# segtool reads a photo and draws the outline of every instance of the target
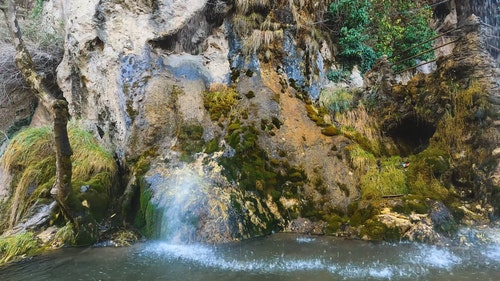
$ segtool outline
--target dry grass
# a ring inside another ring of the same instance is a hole
[[[37,70],[44,73],[50,80],[52,77],[55,84],[56,69],[63,56],[63,51],[64,34],[62,28],[52,29],[44,29],[40,19],[27,16],[24,20],[20,20],[21,31],[24,40],[31,54]],[[17,90],[24,89],[29,89],[21,75],[14,61],[15,50],[10,38],[11,38],[3,18],[0,21],[0,104],[7,104],[10,98],[10,94]]]
[[[342,114],[336,114],[335,119],[343,126],[352,127],[372,142],[377,142],[381,139],[380,133],[380,129],[376,120],[369,115],[366,109],[363,104],[359,104],[356,108],[345,112]]]
[[[270,6],[271,5],[271,1],[265,0],[236,0],[236,7],[239,13],[243,14],[247,13],[253,9],[258,8],[266,8]]]
[[[2,159],[2,165],[15,176],[13,179],[16,183],[13,189],[12,201],[8,223],[11,228],[20,218],[28,203],[25,199],[26,195],[29,194],[28,189],[50,181],[53,183],[52,174],[55,175],[55,159],[53,156],[52,134],[50,128],[39,128],[22,131],[11,142]]]
[[[284,34],[282,29],[274,31],[268,30],[260,30],[256,29],[252,31],[252,35],[248,37],[244,44],[244,53],[247,54],[257,53],[258,50],[263,46],[268,46],[272,43],[279,40],[283,40]]]
[[[363,174],[370,170],[370,168],[376,166],[376,160],[375,156],[371,153],[366,151],[362,147],[357,144],[352,144],[348,146],[347,145],[346,149],[349,154],[349,159],[352,167],[358,171]]]
[[[306,0],[292,0],[275,2],[262,0],[236,0],[236,12],[232,19],[235,29],[244,42],[243,53],[247,55],[261,51],[266,51],[270,48],[273,49],[270,45],[283,39],[283,34],[286,24],[282,23],[275,11],[280,8],[288,9],[291,13],[298,36],[298,45],[309,54],[310,57],[315,59],[320,49],[320,44],[325,38],[317,27],[323,26],[323,16],[327,12],[330,1],[322,0],[318,1]],[[263,8],[270,11],[267,15],[261,14]],[[270,55],[265,56],[270,58]]]

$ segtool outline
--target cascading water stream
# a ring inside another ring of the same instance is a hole
[[[197,215],[192,208],[196,208],[197,203],[203,205],[202,198],[200,190],[201,184],[197,176],[192,173],[187,172],[183,172],[173,179],[171,183],[166,188],[166,192],[160,202],[162,207],[160,227],[160,239],[176,244],[181,243],[189,243],[195,241],[196,233],[196,229]]]
[[[194,172],[188,169],[179,169],[174,172],[168,180],[161,182],[160,189],[156,191],[157,197],[157,206],[160,213],[160,220],[158,224],[158,235],[160,240],[173,244],[184,244],[197,242],[198,217],[207,204],[207,200],[203,191],[204,187],[201,178]]]

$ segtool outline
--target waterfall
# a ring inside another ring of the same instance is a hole
[[[198,220],[206,208],[207,202],[206,189],[200,176],[194,171],[186,167],[170,171],[167,177],[160,174],[152,175],[148,180],[154,187],[156,193],[154,200],[159,212],[158,233],[161,240],[174,244],[185,244],[197,241]]]

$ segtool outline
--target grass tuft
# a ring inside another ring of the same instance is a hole
[[[326,89],[321,92],[319,99],[320,104],[327,109],[333,114],[337,113],[341,113],[350,110],[353,106],[353,100],[354,96],[351,92],[346,89],[339,88],[337,89]]]
[[[21,233],[3,238],[0,238],[0,264],[15,260],[16,259],[20,259],[24,257],[33,255],[37,248],[38,244],[36,236],[30,232],[23,232]]]
[[[28,207],[38,200],[51,198],[50,191],[55,181],[56,170],[55,165],[55,154],[53,144],[53,134],[51,128],[47,127],[29,128],[23,130],[12,139],[2,159],[2,165],[12,176],[10,191],[11,195],[6,205],[9,209],[7,213],[0,215],[0,227],[14,227],[25,214]],[[72,181],[73,191],[81,202],[86,200],[92,214],[97,221],[105,215],[111,191],[116,182],[117,172],[117,166],[113,157],[110,153],[101,148],[89,133],[71,125],[68,132],[74,153],[72,157],[73,167],[73,176]],[[81,187],[85,187],[83,192]]]

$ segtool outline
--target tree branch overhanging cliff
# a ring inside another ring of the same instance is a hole
[[[72,165],[71,160],[72,150],[69,141],[67,130],[67,125],[69,117],[68,103],[64,98],[60,89],[53,90],[49,89],[46,79],[43,73],[37,72],[32,58],[24,42],[17,18],[16,13],[16,6],[13,0],[0,1],[0,9],[4,14],[7,25],[14,45],[16,50],[15,60],[16,64],[20,71],[22,76],[26,81],[33,91],[40,103],[48,109],[53,118],[54,138],[56,158],[56,181],[51,193],[60,206],[62,211],[66,218],[74,223],[78,226],[69,206],[69,199],[71,190]]]

